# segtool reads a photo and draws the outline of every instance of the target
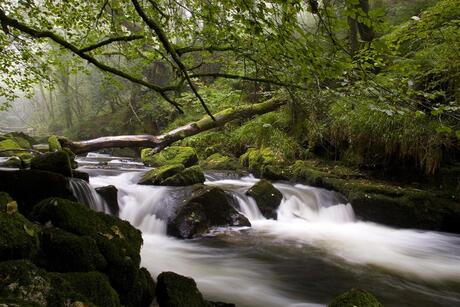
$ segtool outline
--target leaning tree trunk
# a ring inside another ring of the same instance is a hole
[[[224,125],[226,123],[236,119],[247,119],[253,116],[267,113],[275,110],[286,103],[286,99],[278,97],[274,97],[262,103],[240,106],[227,109],[215,114],[215,120],[207,115],[198,121],[187,124],[161,135],[136,135],[110,136],[84,141],[70,141],[64,138],[59,139],[62,146],[67,147],[77,154],[98,150],[105,148],[122,147],[144,147],[153,148],[155,152],[159,152],[166,147],[175,142],[204,131]]]

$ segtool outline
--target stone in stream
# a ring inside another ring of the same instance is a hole
[[[230,202],[229,198],[223,190],[217,187],[211,187],[203,185],[197,185],[190,199],[179,206],[175,211],[175,215],[168,220],[167,229],[168,234],[176,237],[185,239],[192,238],[198,235],[205,233],[214,227],[245,226],[251,226],[249,220],[243,215],[234,209]]]
[[[118,216],[119,212],[118,196],[118,191],[116,187],[112,185],[108,185],[110,186],[107,186],[95,188],[95,190],[105,201],[109,208],[112,215]]]
[[[151,185],[176,186],[186,186],[205,182],[205,177],[200,167],[198,166],[193,166],[186,168],[181,164],[173,164],[171,165],[167,165],[153,169],[144,174],[140,180],[138,184]]]
[[[383,305],[379,302],[375,296],[365,290],[353,288],[352,289],[344,293],[333,299],[333,301],[327,307],[383,307]]]
[[[225,307],[233,307],[236,305],[226,303],[206,301],[198,289],[195,281],[191,278],[180,275],[173,272],[162,272],[158,277],[157,281],[156,294],[159,307],[210,307],[214,306]]]
[[[73,169],[72,172],[72,177],[75,178],[81,179],[89,183],[89,174],[85,172],[81,171],[78,171]]]
[[[141,158],[145,165],[149,166],[158,167],[166,165],[182,164],[187,167],[194,165],[198,162],[198,158],[195,150],[191,147],[171,146],[164,149],[158,153],[152,153],[152,149],[148,148],[141,150]]]
[[[262,179],[248,190],[246,194],[254,198],[261,212],[266,218],[273,219],[277,219],[277,210],[280,204],[283,197],[280,191],[275,188],[268,180]]]

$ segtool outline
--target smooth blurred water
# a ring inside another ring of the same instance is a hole
[[[191,188],[146,186],[136,184],[143,171],[116,172],[100,175],[95,170],[90,179],[92,187],[114,184],[119,190],[120,217],[129,221],[143,232],[142,264],[156,277],[160,272],[170,270],[194,278],[207,299],[232,302],[240,306],[324,306],[336,295],[352,287],[358,287],[374,292],[386,306],[460,306],[460,236],[437,232],[395,229],[372,223],[357,220],[351,207],[339,193],[298,184],[274,183],[284,196],[278,211],[278,220],[267,220],[260,213],[254,200],[244,193],[258,180],[252,177],[237,179],[224,179],[220,176],[207,176],[207,184],[221,187],[233,195],[239,205],[237,209],[250,219],[253,227],[240,229],[217,229],[207,236],[192,240],[180,240],[166,236],[166,220],[174,212],[175,208],[191,194]]]

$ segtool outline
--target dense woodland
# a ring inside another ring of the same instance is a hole
[[[151,306],[152,300],[162,307],[219,307],[244,306],[293,306],[305,302],[333,307],[382,307],[377,298],[389,306],[457,306],[460,299],[460,81],[460,0],[145,0],[0,0],[0,306]],[[176,268],[197,279],[203,297],[193,279],[173,273]],[[253,293],[245,292],[255,284],[261,287]],[[214,229],[227,229],[215,236]]]
[[[243,1],[104,1],[76,2],[44,1],[42,5],[31,1],[6,2],[2,4],[1,64],[2,80],[0,87],[3,108],[2,121],[5,127],[8,116],[15,117],[17,126],[28,126],[41,135],[57,134],[80,140],[109,135],[138,134],[158,134],[204,116],[208,110],[214,113],[230,107],[259,102],[281,94],[288,104],[277,112],[232,124],[183,141],[195,146],[203,156],[207,147],[239,157],[249,147],[273,147],[289,159],[316,157],[342,161],[348,165],[385,170],[393,167],[416,170],[423,174],[433,174],[458,158],[459,114],[458,104],[459,42],[457,1]]]

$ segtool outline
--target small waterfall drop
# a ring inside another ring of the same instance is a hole
[[[71,178],[69,181],[72,192],[79,202],[85,204],[90,208],[96,211],[110,213],[110,211],[104,199],[96,192],[94,188],[90,186],[87,182],[81,179],[77,178]]]

